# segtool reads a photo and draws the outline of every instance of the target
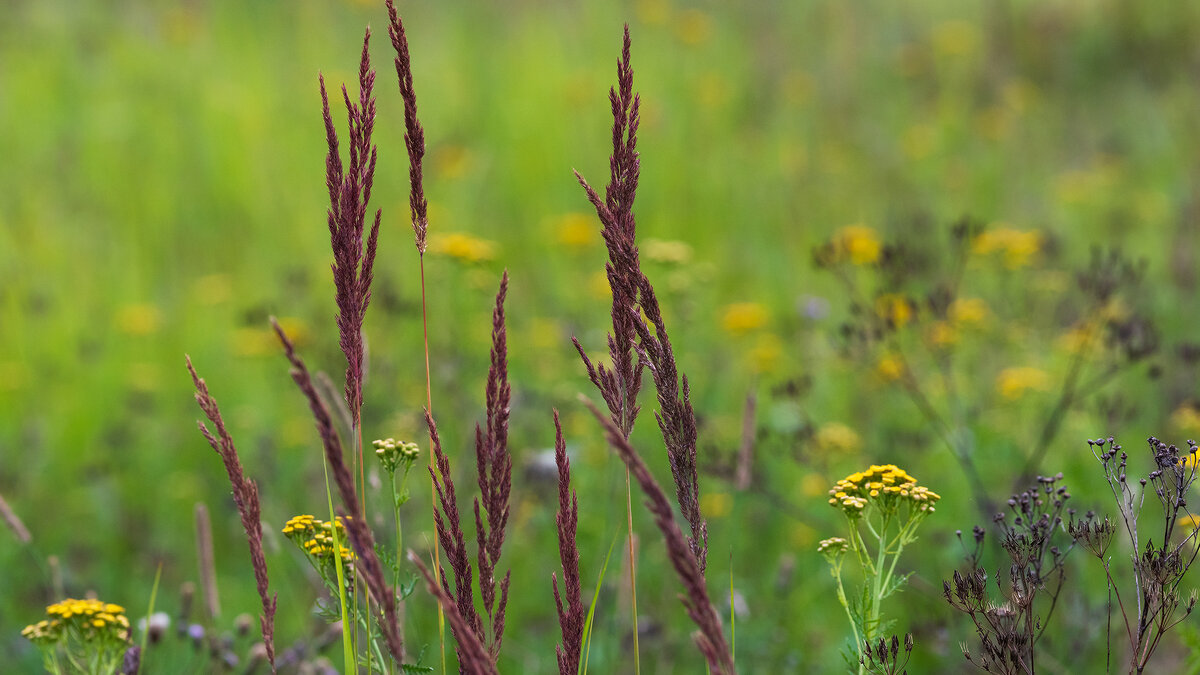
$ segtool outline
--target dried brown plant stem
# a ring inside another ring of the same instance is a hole
[[[326,461],[333,475],[342,505],[348,537],[357,557],[356,565],[369,593],[377,604],[382,615],[379,625],[389,651],[397,663],[404,663],[405,655],[396,609],[394,589],[387,586],[382,567],[375,549],[374,537],[362,513],[353,475],[345,463],[343,449],[328,408],[318,393],[307,367],[295,351],[293,344],[276,320],[272,316],[271,323],[285,351],[285,355],[292,367],[291,376],[307,400],[323,445]]]
[[[275,658],[273,636],[277,596],[268,596],[268,578],[264,552],[259,498],[257,484],[246,478],[235,447],[222,418],[216,400],[212,397],[204,380],[200,378],[189,357],[185,356],[187,368],[193,380],[196,400],[215,430],[214,435],[201,420],[196,424],[210,445],[222,459],[231,485],[233,497],[246,534],[257,587],[264,613],[260,618],[261,630],[271,670],[275,673]]]
[[[215,566],[212,538],[211,523],[208,510],[204,503],[195,503],[194,514],[198,569],[204,602],[208,615],[209,627],[213,626],[220,615],[220,607]]]
[[[675,519],[674,512],[665,494],[638,453],[624,436],[619,428],[590,401],[581,395],[582,399],[603,427],[609,444],[627,466],[647,497],[646,505],[663,535],[670,561],[685,588],[680,597],[690,617],[700,630],[693,636],[712,673],[720,675],[732,675],[736,672],[731,652],[723,632],[719,615],[709,599],[704,576],[686,538]]]
[[[422,164],[425,151],[424,132],[417,115],[417,103],[414,89],[410,53],[403,22],[392,0],[385,0],[389,18],[388,32],[396,55],[394,61],[398,84],[405,111],[405,131],[404,138],[409,160],[410,196],[410,213],[414,236],[414,242],[419,256],[422,314],[423,348],[427,399],[426,410],[432,415],[431,376],[429,349],[426,288],[424,265],[424,253],[427,247],[426,235],[428,226],[427,203],[424,193]],[[443,675],[446,671],[445,646],[445,614],[439,602],[438,611],[439,654]],[[441,583],[440,548],[434,547],[435,561],[433,571],[436,582]],[[437,512],[436,496],[431,490],[431,510]],[[434,456],[430,453],[429,470],[435,469]]]

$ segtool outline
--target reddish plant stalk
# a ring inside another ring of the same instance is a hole
[[[563,642],[555,648],[560,675],[578,675],[586,613],[582,600],[579,555],[576,538],[578,517],[578,501],[576,493],[570,486],[570,466],[557,409],[553,413],[555,428],[555,456],[558,473],[558,494],[559,502],[556,520],[561,567],[563,575],[563,593],[566,597],[565,605],[559,589],[557,575],[552,573],[552,585]]]
[[[278,596],[268,594],[268,577],[263,546],[260,503],[257,485],[245,476],[237,451],[224,423],[216,400],[212,397],[204,380],[200,378],[189,357],[185,357],[188,371],[191,375],[196,390],[195,399],[217,433],[212,433],[204,423],[198,421],[198,427],[209,444],[221,457],[228,475],[235,504],[239,512],[248,543],[257,589],[264,612],[260,618],[261,630],[271,670],[275,673],[275,657],[273,640],[274,620]]]
[[[278,323],[272,318],[271,323],[284,349],[286,357],[291,365],[291,376],[307,400],[323,445],[325,456],[339,494],[348,537],[357,557],[356,567],[365,583],[369,594],[379,606],[382,617],[379,625],[389,651],[397,663],[404,663],[405,657],[396,608],[394,590],[386,584],[382,565],[377,556],[373,535],[366,522],[357,493],[353,474],[345,463],[343,449],[327,406],[318,393],[307,367],[295,351],[294,346]]]

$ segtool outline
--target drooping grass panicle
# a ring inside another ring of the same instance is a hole
[[[445,587],[444,574],[441,588],[430,571],[414,552],[409,551],[408,558],[418,569],[425,581],[429,591],[443,608],[458,642],[456,650],[459,658],[461,672],[476,675],[499,674],[497,669],[482,641],[474,631],[470,621],[459,612],[460,604],[451,597]]]
[[[189,357],[185,357],[187,368],[192,378],[196,390],[195,399],[213,427],[216,433],[211,432],[204,422],[198,420],[198,427],[210,445],[220,456],[225,466],[231,486],[235,504],[239,512],[247,539],[258,592],[264,612],[260,618],[261,629],[269,663],[274,673],[274,650],[273,635],[277,596],[268,596],[268,577],[263,546],[260,506],[258,489],[255,483],[246,477],[233,441],[226,428],[216,400],[212,397],[204,380],[200,378]]]
[[[558,473],[558,508],[556,520],[561,567],[563,575],[563,589],[561,595],[556,573],[552,575],[552,585],[562,636],[562,643],[555,647],[560,675],[576,675],[579,671],[586,611],[582,599],[579,564],[580,560],[576,537],[578,518],[578,502],[577,495],[570,485],[570,463],[558,413],[556,409],[553,413],[555,428],[555,457]]]
[[[634,94],[630,33],[626,25],[621,59],[618,63],[618,86],[610,91],[610,101],[614,118],[609,182],[603,200],[577,171],[576,175],[603,225],[601,232],[610,256],[605,268],[612,293],[613,334],[608,337],[613,373],[607,373],[603,366],[592,366],[579,343],[575,343],[590,376],[607,404],[614,420],[628,439],[638,408],[636,402],[643,366],[649,366],[656,385],[660,407],[656,417],[664,438],[678,501],[692,532],[689,545],[703,572],[707,563],[707,526],[700,513],[696,453],[696,421],[690,404],[687,377],[682,376],[682,396],[678,371],[663,317],[651,282],[640,267],[633,207],[640,171],[640,158],[636,148],[640,97]]]
[[[493,658],[497,656],[502,640],[510,577],[508,572],[500,584],[500,596],[497,604],[495,571],[500,557],[508,518],[511,487],[512,461],[507,442],[511,392],[507,371],[507,339],[504,308],[509,276],[505,270],[495,301],[491,335],[490,364],[486,387],[486,431],[476,426],[476,450],[478,481],[481,495],[473,503],[477,530],[480,591],[483,606],[491,624],[492,638],[488,645]]]
[[[369,301],[381,214],[381,210],[376,210],[372,227],[364,245],[365,221],[373,183],[377,152],[371,140],[376,113],[373,91],[375,73],[370,67],[368,48],[370,29],[365,32],[359,74],[359,96],[357,102],[352,101],[344,84],[342,90],[348,121],[348,166],[343,167],[323,76],[319,78],[328,148],[326,160],[326,178],[330,199],[328,223],[334,259],[332,266],[338,312],[339,344],[347,360],[345,395],[354,425],[358,426],[361,413],[365,350],[362,334],[363,321]]]
[[[713,673],[728,675],[736,672],[728,643],[724,635],[719,616],[709,597],[704,576],[684,534],[675,520],[674,512],[665,494],[638,453],[615,424],[590,402],[585,399],[586,404],[603,426],[607,440],[627,466],[647,497],[646,505],[663,535],[670,561],[684,588],[681,599],[690,617],[700,630],[694,637],[697,645]]]
[[[392,0],[386,0],[389,17],[389,35],[397,55],[394,59],[399,88],[405,111],[405,144],[409,156],[410,208],[416,247],[422,256],[427,247],[426,236],[428,222],[427,213],[427,203],[424,195],[422,176],[422,163],[425,152],[424,131],[417,116],[417,106],[413,83],[410,53],[403,23]]]
[[[440,508],[434,511],[435,526],[440,546],[446,554],[446,559],[454,572],[455,588],[452,592],[443,569],[439,577],[444,591],[455,604],[463,625],[467,626],[474,635],[469,638],[460,635],[460,626],[451,623],[460,647],[466,639],[473,639],[482,643],[485,639],[481,620],[473,604],[473,589],[472,568],[463,533],[449,461],[442,449],[436,423],[426,410],[426,421],[430,431],[432,452],[435,458],[435,468],[429,469]]]
[[[280,325],[272,318],[271,322],[292,367],[291,376],[308,401],[323,445],[326,460],[332,473],[342,504],[348,536],[357,557],[356,568],[365,581],[368,591],[378,604],[383,617],[379,624],[390,653],[400,663],[404,662],[404,652],[393,590],[386,585],[382,566],[377,555],[373,535],[364,518],[352,474],[345,461],[342,446],[328,408],[318,393],[309,371]]]
[[[690,526],[689,546],[696,557],[702,574],[706,568],[707,552],[707,525],[700,511],[697,459],[697,425],[694,411],[690,401],[690,389],[687,376],[679,374],[663,317],[653,287],[647,277],[638,269],[637,275],[642,313],[632,312],[632,319],[640,339],[637,348],[640,357],[647,363],[655,383],[660,410],[654,414],[662,433],[681,511]]]

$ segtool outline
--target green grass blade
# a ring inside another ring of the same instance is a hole
[[[590,656],[591,636],[595,611],[598,601],[598,597],[612,552],[621,534],[618,532],[613,539],[598,576],[594,593],[587,615],[585,623],[582,647],[584,651],[584,658],[581,672],[586,675],[588,664],[588,657]]]
[[[151,618],[153,614],[162,571],[162,563],[160,562],[157,569],[155,579],[152,588],[147,610],[145,616],[146,623],[141,640],[137,673],[141,673],[141,663],[145,658],[151,621]]]

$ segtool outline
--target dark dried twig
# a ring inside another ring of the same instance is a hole
[[[558,470],[558,491],[559,503],[556,520],[560,558],[566,604],[560,594],[557,576],[552,573],[552,584],[563,642],[556,647],[556,652],[560,675],[576,675],[579,670],[586,611],[582,601],[579,556],[576,538],[578,518],[578,501],[576,493],[570,486],[570,466],[557,409],[553,413],[555,428],[555,457]]]
[[[731,675],[736,672],[728,643],[725,638],[718,613],[710,601],[703,573],[675,519],[674,513],[666,496],[637,452],[623,435],[621,429],[588,400],[583,400],[604,428],[606,439],[627,466],[647,497],[646,505],[663,535],[670,561],[684,587],[681,599],[690,617],[700,630],[693,637],[713,673]]]
[[[261,630],[269,662],[274,673],[274,650],[273,635],[277,596],[268,596],[268,578],[263,546],[260,506],[257,484],[245,477],[234,443],[225,426],[216,401],[211,395],[204,380],[200,378],[189,357],[185,357],[188,370],[192,377],[196,391],[195,399],[217,433],[213,434],[203,422],[198,421],[198,427],[210,445],[222,459],[228,475],[235,504],[239,512],[248,543],[257,588],[264,612],[260,618]]]
[[[291,376],[308,401],[324,448],[326,460],[333,475],[345,515],[344,519],[351,545],[357,556],[356,565],[366,583],[368,591],[379,605],[383,616],[380,627],[389,650],[398,663],[404,663],[405,657],[396,609],[394,591],[387,586],[375,548],[374,538],[364,519],[353,476],[344,459],[342,446],[328,408],[318,393],[308,370],[280,325],[272,318],[271,323],[285,351],[285,355],[292,366]]]

